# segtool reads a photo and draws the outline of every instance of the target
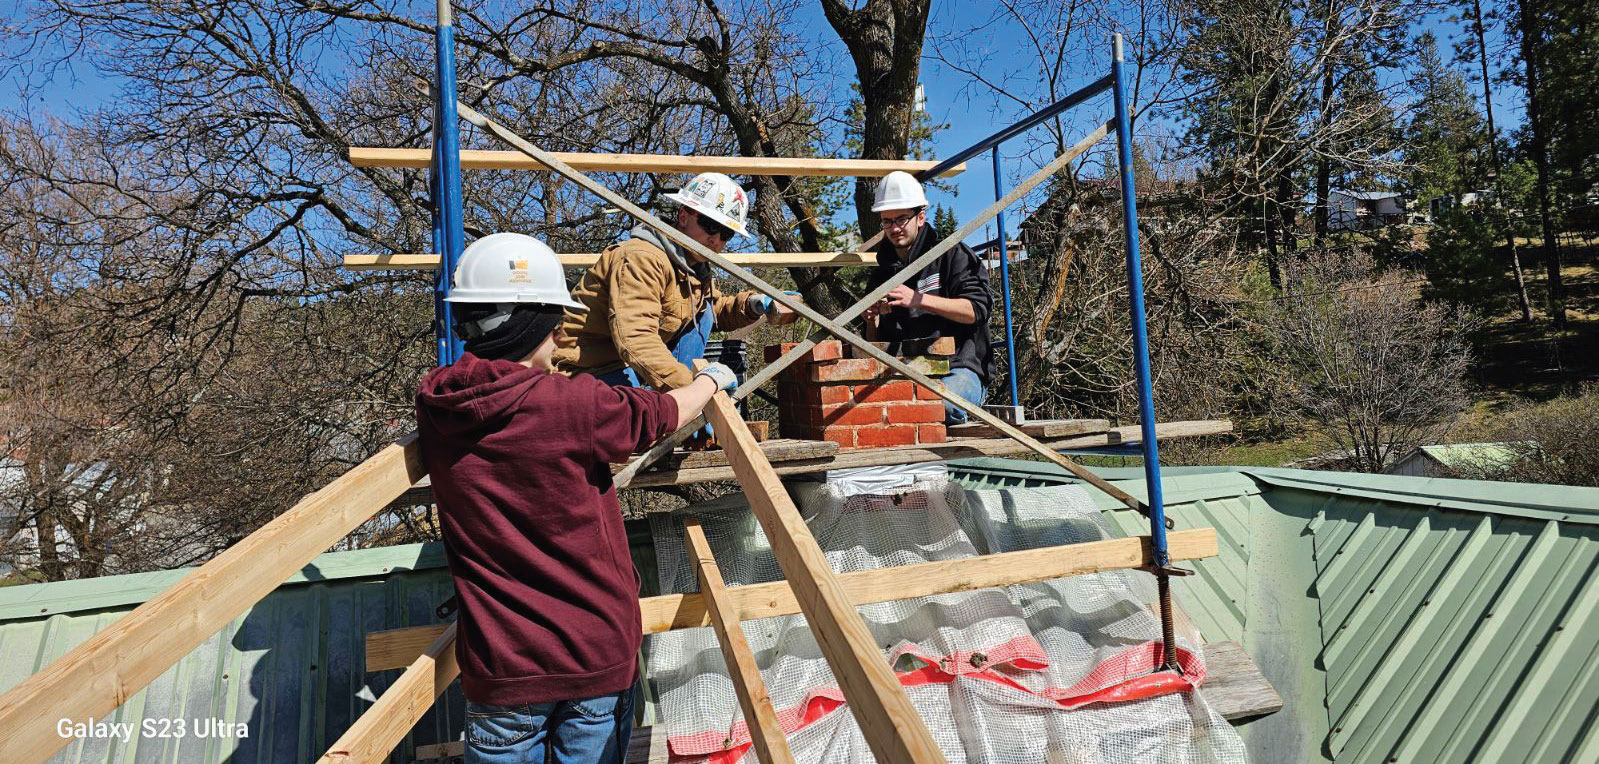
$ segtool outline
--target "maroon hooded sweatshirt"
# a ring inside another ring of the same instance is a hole
[[[623,691],[633,683],[641,632],[637,574],[632,564],[609,466],[646,447],[672,430],[677,418],[677,403],[666,395],[642,389],[608,386],[585,374],[568,379],[504,360],[484,360],[467,353],[453,365],[435,369],[422,379],[416,401],[421,447],[439,509],[447,557],[460,601],[456,649],[466,698],[480,704],[515,705],[591,697]]]

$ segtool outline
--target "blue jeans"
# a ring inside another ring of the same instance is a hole
[[[714,305],[707,305],[694,323],[679,335],[669,348],[674,358],[692,371],[694,359],[703,359],[710,335],[714,326]],[[602,382],[614,386],[642,387],[639,377],[631,367],[625,366],[619,370],[597,377]]]
[[[948,389],[970,403],[980,406],[986,401],[986,393],[982,381],[974,371],[966,368],[954,368],[949,375],[940,380]],[[946,424],[962,424],[968,421],[968,414],[948,401],[944,401],[946,416]]]
[[[620,764],[624,761],[632,728],[635,689],[630,688],[622,693],[585,699],[507,707],[467,702],[465,761],[469,764]]]

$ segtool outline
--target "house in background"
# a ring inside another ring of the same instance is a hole
[[[1405,222],[1407,212],[1405,203],[1398,191],[1360,191],[1332,190],[1328,197],[1328,228],[1332,231],[1346,231],[1371,230],[1392,224]]]
[[[1428,477],[1468,478],[1509,465],[1519,456],[1526,443],[1489,442],[1491,443],[1445,444],[1420,446],[1386,469],[1386,474]]]

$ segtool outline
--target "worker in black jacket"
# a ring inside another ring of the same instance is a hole
[[[949,389],[973,404],[983,405],[995,362],[986,329],[992,307],[986,268],[969,247],[960,243],[866,311],[869,339],[887,342],[953,337],[957,348],[951,363],[951,374],[942,380]],[[926,219],[927,197],[918,181],[908,173],[898,171],[888,174],[877,187],[872,211],[879,213],[885,239],[876,249],[877,261],[869,283],[875,288],[940,241]],[[946,423],[965,423],[968,414],[946,401]]]

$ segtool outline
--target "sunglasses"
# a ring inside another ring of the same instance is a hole
[[[724,242],[728,242],[732,240],[736,234],[736,232],[717,221],[703,214],[697,214],[698,224],[704,231],[719,238]]]

